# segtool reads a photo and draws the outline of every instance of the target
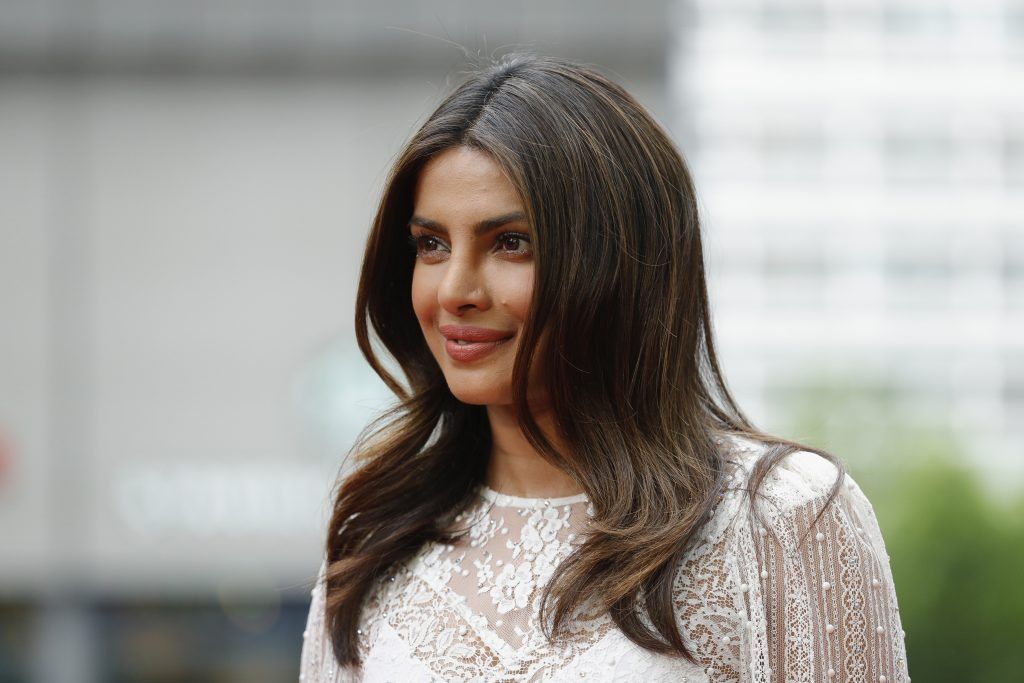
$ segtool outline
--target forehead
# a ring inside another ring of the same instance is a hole
[[[477,149],[462,146],[445,150],[427,161],[417,179],[413,200],[418,208],[439,205],[449,208],[454,200],[464,206],[500,204],[515,209],[519,204],[518,193],[504,172],[491,156]]]

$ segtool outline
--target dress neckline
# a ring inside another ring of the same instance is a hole
[[[568,496],[549,498],[541,498],[514,496],[501,493],[496,491],[485,484],[481,483],[479,490],[480,495],[498,507],[536,508],[571,504],[589,501],[586,493],[581,493]]]

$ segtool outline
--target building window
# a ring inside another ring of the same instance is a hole
[[[952,143],[948,135],[943,131],[921,127],[920,121],[916,124],[892,124],[886,127],[882,142],[884,153],[886,180],[896,184],[931,184],[944,183],[949,181],[952,153]],[[928,116],[921,119],[927,121]]]

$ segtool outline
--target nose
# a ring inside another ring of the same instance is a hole
[[[438,302],[447,311],[455,315],[459,315],[472,308],[484,310],[490,307],[490,299],[487,289],[485,275],[477,261],[468,250],[461,254],[454,250],[445,263],[445,271],[437,290]]]

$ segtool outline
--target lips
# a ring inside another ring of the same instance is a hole
[[[451,340],[459,340],[471,342],[490,342],[499,341],[510,338],[514,334],[505,331],[479,327],[455,325],[444,325],[439,327],[440,331],[445,338]]]
[[[447,354],[454,360],[464,362],[474,361],[489,354],[505,342],[512,338],[513,334],[505,331],[479,327],[455,325],[443,325],[438,328],[446,340],[445,346]]]

